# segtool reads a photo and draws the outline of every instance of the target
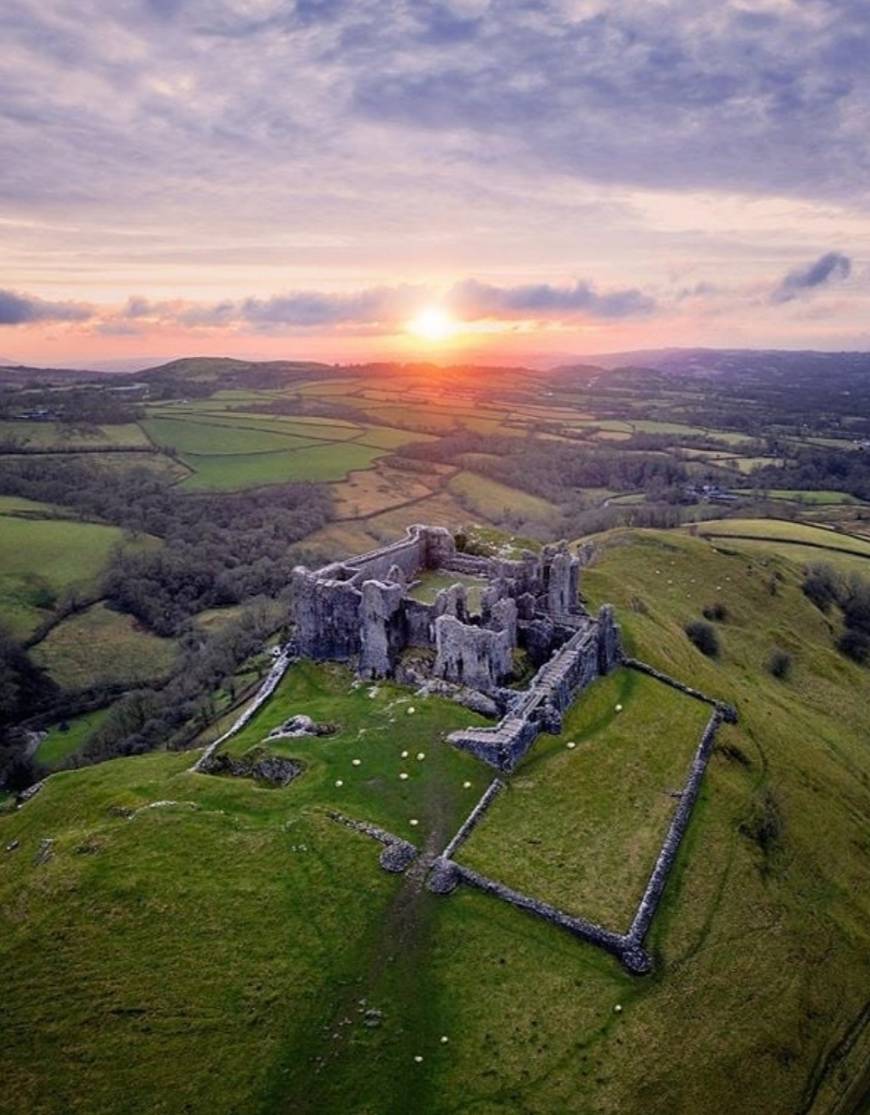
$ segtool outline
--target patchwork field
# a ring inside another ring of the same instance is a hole
[[[833,505],[861,505],[862,501],[847,493],[833,490],[785,489],[773,489],[768,492],[769,498],[803,504],[824,506]]]
[[[431,478],[424,478],[417,474],[390,468],[380,462],[375,468],[349,473],[346,479],[333,485],[334,508],[337,519],[356,519],[369,517],[385,510],[423,499],[432,494]]]
[[[310,439],[287,436],[264,429],[249,429],[231,425],[179,419],[162,418],[147,420],[143,425],[156,444],[169,446],[186,454],[225,455],[268,453],[275,451],[303,448],[316,443]]]
[[[461,471],[449,480],[447,487],[473,514],[478,514],[492,522],[501,523],[512,520],[525,518],[543,522],[554,521],[558,515],[558,509],[552,504],[545,500],[500,483],[487,477],[471,471]]]
[[[349,442],[316,444],[293,451],[228,455],[204,455],[182,454],[182,460],[194,472],[180,484],[185,490],[238,490],[296,481],[328,482],[342,479],[353,471],[369,466],[386,451]]]
[[[157,679],[166,675],[171,667],[176,651],[175,640],[157,637],[141,627],[132,617],[111,610],[100,602],[82,612],[71,616],[55,627],[32,651],[34,661],[45,668],[53,679],[65,689],[78,689],[94,685],[128,682],[132,684]]]
[[[60,593],[74,588],[84,593],[95,592],[98,578],[113,549],[125,541],[124,531],[114,527],[53,519],[41,520],[7,515],[0,517],[0,622],[15,636],[24,638],[51,614]]]
[[[759,539],[773,542],[801,544],[808,547],[818,547],[828,550],[840,550],[870,557],[870,544],[867,540],[810,524],[786,520],[760,519],[730,519],[705,521],[698,529],[702,536],[712,538],[732,538]],[[821,554],[815,560],[822,560]]]
[[[96,448],[147,447],[149,442],[139,425],[133,422],[116,425],[94,425],[78,426],[62,423],[18,421],[0,421],[0,445],[11,442],[21,443],[29,449],[56,449],[73,450],[77,448]]]

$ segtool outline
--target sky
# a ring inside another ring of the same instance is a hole
[[[0,21],[0,361],[76,366],[202,354],[321,360],[419,359],[555,363],[598,352],[680,345],[870,350],[870,2],[848,0],[218,0],[2,0]]]

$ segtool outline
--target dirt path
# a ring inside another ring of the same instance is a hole
[[[270,1096],[271,1111],[287,1111],[299,1115],[325,1115],[332,1112],[401,1115],[423,1108],[433,1062],[447,1055],[448,1045],[441,1042],[437,1009],[437,986],[432,977],[431,958],[442,900],[425,890],[425,879],[431,858],[438,854],[452,834],[455,822],[447,787],[435,780],[423,806],[427,834],[421,856],[401,878],[367,946],[358,979],[343,986],[330,1005],[326,1022],[319,1021],[317,1039],[308,1043],[304,1064],[298,1065],[288,1081],[287,1091],[277,1102],[274,1093]],[[372,845],[372,856],[375,861],[378,847]]]

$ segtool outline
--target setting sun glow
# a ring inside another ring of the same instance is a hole
[[[459,327],[458,323],[447,311],[437,306],[431,306],[423,309],[413,318],[408,322],[406,327],[408,332],[419,339],[432,343],[438,343],[449,339],[456,333]]]

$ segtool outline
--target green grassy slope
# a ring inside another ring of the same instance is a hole
[[[570,711],[560,736],[542,738],[459,854],[459,861],[514,888],[622,933],[627,931],[654,862],[675,804],[671,792],[682,784],[711,709],[646,676],[623,669],[596,683]]]
[[[0,848],[20,839],[18,850],[0,853],[0,1016],[4,1108],[11,1112],[366,1113],[588,1113],[850,1115],[868,1048],[861,1020],[868,980],[867,824],[870,802],[865,708],[870,675],[835,653],[828,621],[801,596],[799,567],[780,557],[717,553],[709,542],[678,534],[628,531],[601,537],[602,554],[583,581],[592,603],[613,599],[632,651],[739,706],[741,724],[724,732],[650,941],[658,966],[651,978],[631,978],[611,957],[497,901],[465,889],[443,900],[377,868],[377,846],[326,819],[329,806],[374,819],[419,841],[435,841],[488,777],[469,757],[440,750],[437,733],[473,718],[462,710],[435,700],[398,703],[395,686],[351,689],[341,669],[303,667],[232,748],[243,751],[290,712],[306,711],[342,725],[339,735],[280,746],[307,759],[307,773],[285,790],[266,790],[242,780],[190,775],[190,755],[154,754],[52,776],[41,793],[17,813],[0,815]],[[557,887],[564,791],[574,812],[605,788],[557,776],[565,752],[549,742],[521,779],[553,773],[552,826],[542,817],[539,850]],[[706,660],[686,641],[681,625],[717,598],[730,610],[719,661]],[[592,725],[569,762],[594,761],[597,780],[612,777],[598,742],[631,752],[631,745]],[[609,854],[597,869],[591,826],[587,879],[604,901],[615,882]],[[420,740],[427,755],[406,791],[396,779],[400,750]],[[639,754],[647,756],[680,714],[675,711],[658,732],[651,715],[638,720]],[[792,679],[777,682],[764,669],[773,644],[794,654]],[[490,849],[493,875],[524,866],[507,845]],[[33,863],[42,839],[55,839],[53,859]],[[628,695],[625,725],[643,709]],[[362,1022],[369,1007],[383,1012],[371,1029]],[[422,824],[406,828],[411,807]]]

